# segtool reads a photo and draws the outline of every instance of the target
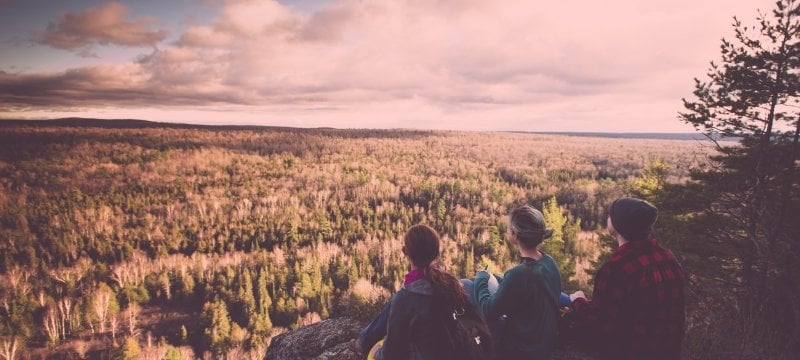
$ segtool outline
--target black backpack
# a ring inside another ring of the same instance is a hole
[[[461,308],[446,310],[446,307],[440,307],[439,313],[445,325],[445,337],[449,344],[448,348],[452,351],[451,359],[478,360],[486,360],[494,358],[494,350],[492,337],[489,328],[484,320],[475,307],[471,303]]]

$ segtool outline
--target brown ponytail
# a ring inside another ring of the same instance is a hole
[[[439,256],[440,237],[437,232],[429,226],[420,224],[411,227],[407,232],[404,239],[405,252],[415,266],[423,269],[425,277],[431,282],[436,295],[442,297],[446,304],[453,308],[464,307],[469,302],[468,297],[458,279],[454,276],[440,269],[436,265],[431,263]]]

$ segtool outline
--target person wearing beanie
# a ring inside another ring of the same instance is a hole
[[[658,209],[648,202],[640,199],[625,197],[612,202],[606,227],[617,240],[618,248],[596,274],[593,297],[590,301],[581,291],[571,294],[573,319],[580,330],[577,340],[603,359],[679,359],[684,331],[685,316],[684,303],[684,275],[678,262],[671,252],[658,245],[652,234],[654,225],[658,217]]]

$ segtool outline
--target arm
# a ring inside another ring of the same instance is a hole
[[[474,288],[476,304],[480,311],[487,319],[494,318],[508,311],[520,298],[520,293],[525,286],[522,274],[513,270],[508,272],[503,280],[499,285],[497,291],[493,294],[489,294],[488,285],[489,273],[483,271],[478,273],[474,281]]]
[[[624,285],[622,275],[619,271],[615,271],[614,267],[606,263],[596,275],[593,297],[592,301],[585,298],[576,298],[573,304],[574,317],[579,327],[588,332],[589,341],[600,347],[608,354],[614,350],[617,339],[609,338],[610,335],[617,334],[621,325],[624,308],[624,301],[628,295]]]
[[[606,263],[596,275],[592,301],[580,296],[573,301],[574,315],[580,322],[589,325],[603,321],[604,322],[613,318],[617,311],[612,311],[623,297],[621,289],[613,288],[619,284],[610,266]]]
[[[410,312],[406,311],[407,305],[407,294],[401,291],[393,299],[389,316],[387,330],[387,334],[382,348],[376,355],[376,359],[384,359],[388,360],[395,359],[406,359],[411,357],[411,321],[413,316]]]

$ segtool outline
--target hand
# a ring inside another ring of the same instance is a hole
[[[582,298],[586,300],[586,297],[582,290],[581,292],[580,290],[569,295],[570,299],[570,301],[574,301],[579,298]]]

